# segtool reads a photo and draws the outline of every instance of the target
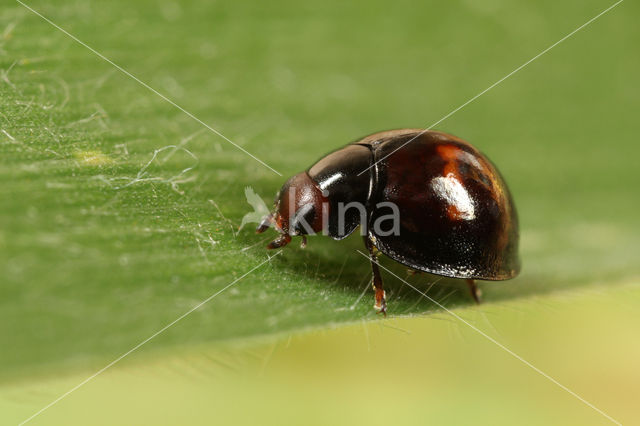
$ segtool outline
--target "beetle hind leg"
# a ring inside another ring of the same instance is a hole
[[[377,262],[377,250],[367,236],[364,236],[364,241],[369,253],[372,268],[373,278],[372,285],[375,292],[375,301],[374,308],[378,313],[382,313],[386,317],[387,304],[386,303],[386,295],[383,286],[382,278],[380,272]]]
[[[407,268],[406,270],[407,274],[407,277],[411,277],[422,273],[422,271],[415,269],[411,268]]]
[[[471,294],[476,304],[480,304],[482,301],[482,292],[473,279],[466,279],[467,284],[469,288]]]

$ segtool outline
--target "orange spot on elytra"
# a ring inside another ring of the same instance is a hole
[[[441,158],[445,161],[443,172],[443,176],[453,176],[457,181],[463,183],[457,165],[460,149],[456,146],[443,144],[445,145],[438,145],[436,149]],[[452,220],[459,220],[463,217],[461,213],[455,205],[451,204],[447,208],[447,216]]]
[[[502,212],[506,222],[502,233],[498,237],[497,244],[501,251],[507,244],[511,226],[513,225],[510,220],[511,214],[511,207],[503,188],[503,185],[492,165],[481,155],[476,155],[467,152],[452,144],[445,144],[437,146],[437,152],[445,162],[442,175],[446,176],[452,174],[458,181],[462,183],[462,177],[458,166],[461,161],[465,161],[464,156],[471,155],[477,161],[475,171],[475,178],[479,180],[489,191],[491,196],[496,202]],[[460,213],[455,206],[449,205],[447,209],[447,214],[450,219],[455,220],[460,217]],[[488,180],[490,184],[485,183],[477,174],[483,174]]]
[[[447,214],[450,219],[455,220],[459,220],[463,219],[463,216],[456,206],[449,204],[447,208]]]
[[[445,162],[445,164],[443,172],[443,176],[446,176],[450,174],[453,174],[457,180],[460,180],[459,171],[456,164],[459,155],[460,149],[453,145],[437,145],[437,152]]]

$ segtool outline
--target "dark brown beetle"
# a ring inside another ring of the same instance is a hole
[[[373,134],[329,154],[321,159],[306,171],[292,177],[285,183],[276,199],[274,213],[266,217],[256,231],[262,232],[272,225],[281,235],[267,246],[272,249],[289,244],[292,236],[300,235],[306,244],[306,235],[322,231],[336,240],[344,239],[361,224],[366,247],[370,254],[375,292],[375,308],[380,312],[386,313],[386,303],[381,276],[376,261],[377,251],[415,270],[456,278],[466,279],[475,300],[479,302],[479,291],[473,280],[506,280],[516,276],[520,268],[518,253],[518,220],[513,200],[501,175],[489,160],[470,144],[454,136],[440,132],[415,129],[402,129]],[[389,209],[377,208],[382,204],[396,206],[399,214],[395,233],[381,230],[372,225],[389,216]],[[343,208],[349,203],[363,206],[364,217],[359,209]]]

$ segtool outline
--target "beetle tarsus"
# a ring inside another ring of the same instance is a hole
[[[385,293],[381,276],[377,262],[377,256],[378,252],[369,238],[365,236],[363,238],[370,255],[373,277],[372,285],[375,291],[375,300],[374,309],[376,309],[377,313],[382,313],[386,317],[387,306]]]
[[[482,297],[482,292],[473,279],[467,279],[466,281],[468,285],[471,294],[476,304],[481,304],[482,300],[481,295]]]
[[[381,288],[377,288],[374,283],[375,295],[375,301],[374,308],[378,314],[383,314],[386,318],[387,305],[386,300],[386,296],[385,291]]]

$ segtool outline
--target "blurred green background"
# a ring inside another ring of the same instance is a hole
[[[282,177],[265,168],[20,5],[10,1],[0,11],[0,382],[0,420],[17,423],[266,259],[265,238],[236,228],[249,208],[242,191],[249,185],[268,202],[287,177],[307,167],[323,154],[361,136],[384,129],[430,125],[610,5],[601,1],[366,2],[300,2],[33,1],[28,4],[282,173]],[[439,424],[602,424],[608,420],[509,356],[386,273],[391,317],[383,321],[373,313],[367,262],[354,251],[362,246],[358,236],[339,243],[317,236],[304,251],[294,244],[234,286],[33,421],[45,424],[212,422],[218,415],[228,423],[422,423],[430,419]],[[436,127],[473,142],[497,164],[511,187],[520,215],[524,272],[516,280],[482,285],[486,304],[473,308],[463,284],[426,275],[411,277],[411,282],[579,394],[623,423],[639,421],[628,395],[638,395],[637,343],[640,230],[637,224],[640,84],[638,4],[626,1]],[[387,260],[383,264],[404,275],[403,270]]]

